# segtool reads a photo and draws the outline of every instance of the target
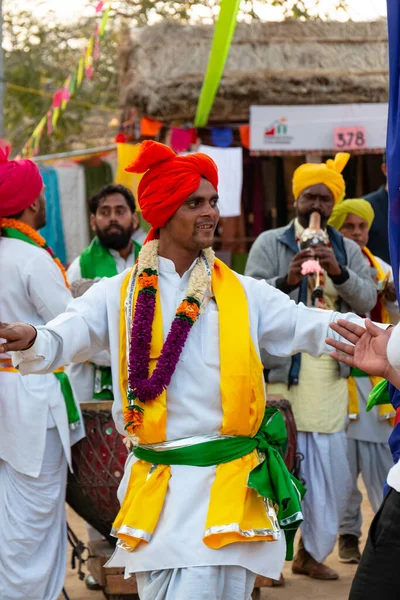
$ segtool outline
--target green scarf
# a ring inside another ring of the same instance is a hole
[[[115,260],[109,251],[100,242],[97,236],[95,236],[88,248],[83,251],[80,257],[80,266],[82,278],[87,279],[94,279],[98,277],[112,277],[118,274]],[[134,241],[135,260],[137,258],[141,248],[140,244]]]
[[[80,266],[82,279],[91,279],[116,276],[118,274],[115,259],[108,250],[100,242],[96,235],[87,249],[83,251],[80,257]],[[94,387],[93,398],[97,400],[113,400],[111,367],[99,366],[94,364],[95,371],[94,374]],[[141,247],[135,240],[133,243],[134,247],[135,259],[138,257]]]
[[[232,461],[248,454],[256,449],[264,455],[264,459],[249,475],[248,486],[255,489],[262,497],[272,500],[273,504],[278,506],[278,521],[285,534],[287,547],[286,560],[293,560],[293,546],[296,532],[303,519],[301,505],[301,500],[305,493],[305,488],[287,469],[280,452],[287,439],[286,429],[283,417],[279,410],[275,408],[267,408],[263,421],[258,432],[254,438],[246,437],[234,437],[218,440],[208,441],[193,445],[174,449],[157,451],[141,446],[133,448],[133,454],[138,458],[151,464],[176,465],[184,465],[200,467],[213,466]]]

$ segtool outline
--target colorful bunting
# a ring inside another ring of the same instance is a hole
[[[95,40],[93,54],[93,60],[96,61],[97,61],[99,57],[100,37],[100,32],[98,24],[96,27],[95,38]]]
[[[232,145],[233,139],[233,132],[231,128],[212,128],[211,133],[212,141],[214,146],[226,148]]]
[[[170,140],[170,144],[173,150],[178,153],[187,151],[191,145],[192,137],[192,133],[191,129],[172,128]]]
[[[55,109],[59,108],[61,106],[62,100],[62,90],[58,90],[53,96],[52,108]]]
[[[84,75],[84,58],[82,57],[80,57],[78,65],[77,76],[77,88],[79,88],[81,87]]]
[[[140,135],[143,137],[156,137],[164,125],[160,122],[152,119],[142,118],[140,122]]]
[[[243,126],[239,126],[239,130],[241,142],[242,146],[247,149],[250,149],[250,126],[248,125],[241,125]]]
[[[102,0],[97,2],[96,9],[96,15],[99,15],[100,22],[97,22],[94,34],[90,37],[87,47],[84,52],[79,58],[78,64],[71,72],[67,78],[62,88],[57,91],[53,96],[52,104],[49,110],[42,118],[29,139],[25,144],[22,152],[24,156],[32,156],[33,153],[37,154],[39,151],[40,140],[47,123],[47,135],[51,135],[57,126],[61,111],[65,110],[71,97],[82,85],[85,74],[88,81],[92,78],[94,71],[94,62],[98,60],[100,49],[100,42],[104,37],[106,26],[108,22],[110,12],[110,8],[104,9],[106,2]]]
[[[47,135],[49,136],[51,135],[53,130],[52,123],[52,112],[50,109],[47,113]]]
[[[110,8],[107,8],[103,14],[102,21],[101,19],[99,32],[100,36],[100,39],[103,40],[105,32],[106,27],[108,22],[110,12]]]

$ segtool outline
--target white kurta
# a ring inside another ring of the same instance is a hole
[[[68,375],[76,393],[77,398],[80,403],[90,402],[93,400],[95,369],[94,364],[100,366],[109,367],[111,364],[110,352],[106,350],[97,354],[91,358],[91,362],[87,362],[70,365],[67,369]],[[115,250],[109,249],[110,254],[112,255],[115,261],[117,273],[121,273],[135,264],[135,251],[131,252],[126,260]],[[67,272],[68,281],[71,283],[82,279],[80,264],[80,256],[78,256],[71,264]]]
[[[151,542],[130,554],[118,548],[112,564],[125,564],[127,573],[184,567],[230,565],[243,567],[253,572],[275,578],[279,577],[284,562],[285,544],[283,534],[277,542],[235,543],[218,550],[208,549],[202,541],[211,486],[215,476],[215,467],[201,468],[185,466],[172,466],[172,475],[161,517]],[[73,360],[86,360],[91,353],[110,347],[114,385],[119,381],[119,337],[120,291],[123,275],[100,282],[69,305],[68,311],[40,330],[35,344],[31,349],[16,355],[15,359],[23,373],[42,372]],[[202,434],[216,433],[220,431],[222,420],[220,389],[220,376],[218,310],[215,302],[211,299],[204,313],[191,331],[167,392],[168,419],[167,424],[167,440]],[[330,321],[342,318],[362,322],[358,317],[309,308],[301,304],[297,305],[284,294],[264,282],[238,276],[245,290],[249,304],[251,335],[256,347],[264,347],[269,353],[279,356],[286,356],[299,352],[309,352],[315,357],[331,350],[324,342],[328,334],[337,337],[329,328]],[[164,338],[169,329],[177,307],[184,295],[190,272],[180,278],[170,260],[160,258],[159,271],[159,285],[163,317]],[[119,431],[124,434],[121,400],[118,385],[115,385],[113,414]],[[127,463],[125,475],[120,488],[120,500],[124,495],[131,466],[135,460],[132,456]]]
[[[70,445],[83,436],[83,429],[79,428],[70,435],[64,398],[61,392],[60,383],[53,374],[45,374],[23,378],[18,373],[0,372],[0,458],[8,463],[19,472],[36,478],[41,470],[46,439],[46,430],[48,426],[57,426],[66,457],[70,463]],[[20,240],[0,237],[0,320],[4,322],[23,321],[39,327],[64,311],[71,297],[60,271],[47,251]]]
[[[65,492],[67,464],[70,460],[70,445],[84,435],[82,425],[70,435],[66,408],[59,381],[50,373],[22,377],[19,373],[0,371],[0,540],[0,600],[57,600],[64,582],[67,549],[65,507]],[[60,271],[46,250],[19,240],[0,237],[0,320],[6,322],[25,321],[39,327],[63,311],[71,298]],[[1,355],[0,360],[8,358],[12,355]]]

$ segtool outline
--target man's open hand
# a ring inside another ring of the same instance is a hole
[[[0,353],[5,353],[11,351],[25,350],[31,347],[36,339],[37,333],[36,329],[31,325],[17,322],[15,323],[6,323],[0,322]],[[2,338],[7,341],[3,342],[1,340]]]
[[[340,320],[336,323],[331,323],[331,328],[343,338],[350,342],[350,344],[330,338],[327,339],[327,344],[336,349],[331,355],[331,357],[352,367],[356,367],[372,375],[380,376],[387,379],[390,377],[391,367],[387,358],[387,345],[391,335],[392,329],[383,330],[367,319],[365,322],[365,329],[353,323],[344,320]]]

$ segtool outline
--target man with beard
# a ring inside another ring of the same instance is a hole
[[[290,358],[278,357],[261,350],[268,394],[277,394],[291,401],[298,431],[298,451],[305,456],[301,466],[301,473],[306,483],[307,491],[303,506],[304,520],[298,552],[293,563],[293,572],[324,580],[337,579],[339,574],[322,563],[334,548],[340,523],[351,487],[351,477],[346,454],[346,435],[344,430],[348,403],[347,380],[349,370],[327,356],[316,358],[300,353]],[[343,312],[351,311],[362,315],[373,309],[377,298],[375,286],[368,267],[357,244],[326,225],[334,206],[345,193],[345,183],[341,173],[348,159],[349,154],[339,154],[325,164],[304,164],[295,171],[293,179],[293,192],[295,200],[296,217],[288,226],[262,233],[252,247],[246,269],[246,274],[265,281],[287,294],[297,303],[311,304],[315,281],[314,276],[303,275],[302,264],[309,259],[318,259],[322,268],[321,279],[323,297],[318,307]],[[318,212],[321,217],[321,226],[329,238],[329,245],[308,248],[300,251],[300,238],[308,226],[312,212]]]
[[[0,540],[0,599],[5,600],[57,600],[61,593],[65,575],[67,548],[67,536],[65,510],[65,491],[67,464],[70,460],[70,445],[82,437],[83,431],[68,379],[62,368],[45,374],[23,377],[12,365],[10,352],[0,351]],[[37,327],[63,312],[72,298],[68,288],[66,274],[60,262],[37,231],[46,224],[46,210],[43,181],[37,165],[28,160],[8,161],[9,148],[2,146],[0,150],[0,314],[3,319],[14,320],[20,317]]]
[[[89,207],[91,213],[90,222],[92,230],[96,234],[89,247],[84,250],[81,255],[74,260],[67,271],[68,279],[70,283],[84,279],[95,279],[117,275],[135,264],[141,245],[132,239],[134,233],[139,227],[139,220],[136,210],[135,202],[132,192],[127,188],[121,185],[108,185],[90,200]],[[96,355],[94,363],[77,364],[70,367],[69,372],[79,393],[79,402],[87,402],[93,400],[113,400],[110,358],[108,351]]]

